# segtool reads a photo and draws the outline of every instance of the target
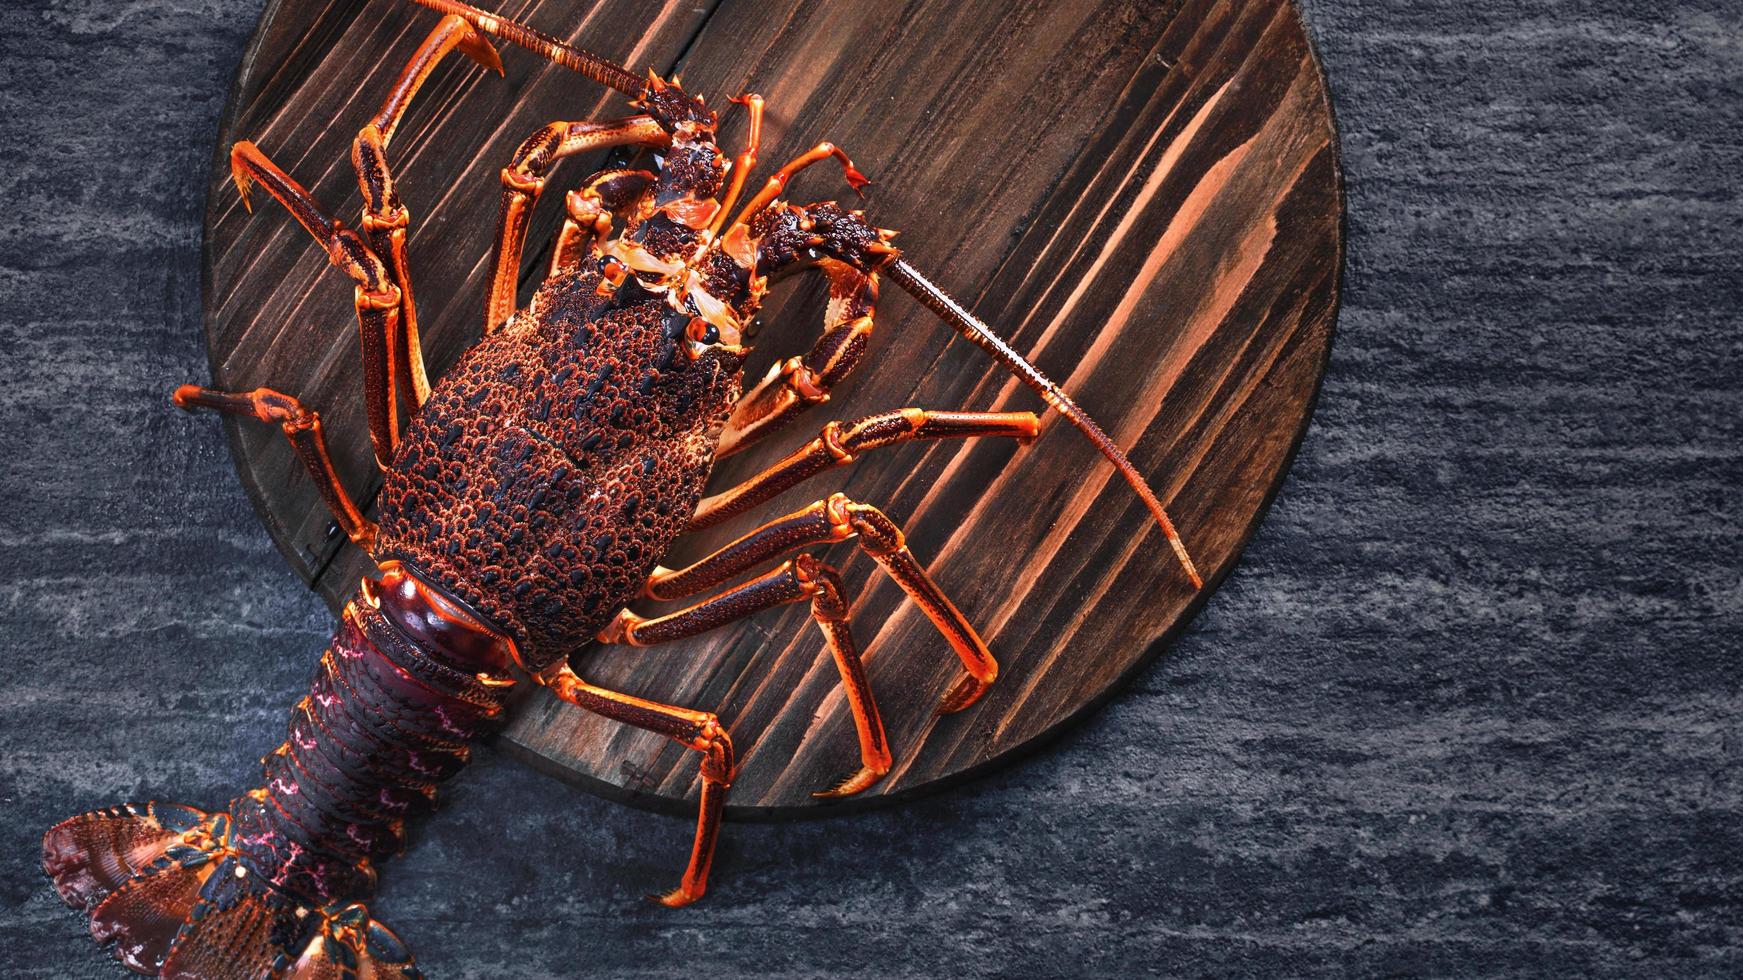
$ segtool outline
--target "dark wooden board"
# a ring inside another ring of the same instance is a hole
[[[902,230],[907,257],[957,294],[1079,398],[1150,476],[1211,583],[1202,593],[1189,589],[1138,501],[1076,432],[1052,417],[1034,445],[958,444],[902,447],[801,486],[766,508],[772,516],[841,489],[903,522],[913,549],[986,637],[1004,672],[983,701],[957,717],[930,716],[958,665],[932,627],[851,544],[829,552],[855,593],[854,622],[898,760],[888,779],[848,806],[917,792],[1010,758],[1093,707],[1165,646],[1229,571],[1282,479],[1309,416],[1332,334],[1343,251],[1336,140],[1323,80],[1292,2],[896,3],[598,3],[584,7],[521,0],[499,11],[637,67],[679,68],[688,87],[716,98],[754,89],[769,99],[764,161],[778,161],[825,137],[845,146],[876,181],[868,205],[877,224]],[[358,211],[348,143],[435,16],[400,3],[334,0],[270,5],[241,68],[221,137],[207,224],[207,324],[215,384],[238,389],[270,383],[321,410],[346,484],[366,498],[381,481],[368,456],[348,284],[281,212],[244,213],[227,181],[222,152],[236,139],[251,138],[343,215]],[[520,139],[545,122],[622,114],[621,99],[516,49],[505,49],[506,80],[454,60],[438,71],[395,141],[396,173],[414,217],[411,251],[426,350],[436,376],[477,336],[500,168]],[[807,795],[855,765],[855,742],[835,675],[804,607],[788,607],[682,646],[585,651],[574,662],[595,683],[720,712],[741,750],[730,807],[741,815],[792,815],[824,809]],[[1037,409],[1038,401],[920,308],[886,287],[876,336],[861,372],[791,433],[720,467],[721,485],[807,438],[825,421],[895,407]],[[695,795],[695,757],[685,749],[533,696],[503,739],[541,767],[634,802],[666,806]],[[242,480],[287,560],[336,605],[349,593],[368,559],[335,541],[314,490],[277,434],[259,425],[228,426]],[[822,309],[820,288],[780,287],[765,310],[752,373],[810,343]],[[835,196],[840,189],[821,169],[792,188],[796,199]],[[749,522],[680,542],[676,559],[725,542]],[[536,216],[532,243],[552,233],[561,207],[548,200]],[[743,118],[728,112],[722,141],[737,146]],[[559,171],[559,184],[593,169],[586,159]]]

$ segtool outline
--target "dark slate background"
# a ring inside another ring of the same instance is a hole
[[[689,822],[611,805],[487,751],[387,878],[378,913],[412,942],[432,976],[1078,976],[1115,974],[1734,975],[1743,970],[1743,857],[1738,482],[1743,17],[1733,2],[1312,0],[1306,13],[1329,72],[1344,140],[1350,255],[1341,325],[1317,415],[1291,476],[1240,567],[1176,647],[1098,717],[1036,758],[926,801],[861,817],[729,827],[707,903],[675,914],[640,904],[641,893],[670,886],[688,845]],[[251,778],[331,625],[323,605],[291,577],[248,508],[216,425],[172,412],[169,387],[204,375],[198,276],[203,189],[222,101],[261,0],[7,0],[0,12],[0,485],[0,627],[9,646],[0,708],[0,975],[24,977],[118,977],[35,871],[38,834],[61,816],[134,797],[216,804]]]

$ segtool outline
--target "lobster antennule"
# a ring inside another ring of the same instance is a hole
[[[455,0],[410,0],[418,5],[446,14],[458,15],[484,33],[524,48],[617,91],[634,96],[640,95],[648,82],[625,67],[602,57],[573,47],[534,29]]]
[[[1032,389],[1080,430],[1115,467],[1148,508],[1161,528],[1179,562],[1195,589],[1203,587],[1203,581],[1178,533],[1152,489],[1116,443],[1057,385],[941,288],[929,281],[904,260],[898,258],[883,267],[891,279],[1012,372],[1024,385]]]

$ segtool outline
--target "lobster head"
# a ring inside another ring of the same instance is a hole
[[[650,69],[646,84],[631,104],[642,109],[664,129],[678,138],[698,139],[705,136],[711,138],[717,127],[718,122],[716,114],[707,108],[703,97],[684,92],[676,76],[669,80],[662,79]]]

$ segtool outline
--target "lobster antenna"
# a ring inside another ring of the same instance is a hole
[[[1079,429],[1116,468],[1154,516],[1194,588],[1202,588],[1203,582],[1178,533],[1151,488],[1117,444],[1059,387],[941,288],[929,281],[904,260],[898,258],[885,267],[892,280],[1002,364]]]
[[[596,55],[573,47],[534,29],[510,20],[506,20],[457,0],[411,0],[416,4],[446,14],[457,15],[484,33],[529,50],[561,66],[568,68],[608,87],[632,96],[641,95],[647,82],[625,67]]]

